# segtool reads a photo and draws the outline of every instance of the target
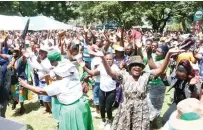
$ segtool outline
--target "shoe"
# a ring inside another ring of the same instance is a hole
[[[99,118],[100,116],[101,115],[96,112],[93,112],[92,115],[94,117]]]
[[[107,121],[103,122],[102,120],[99,125],[99,129],[104,129],[107,123]]]

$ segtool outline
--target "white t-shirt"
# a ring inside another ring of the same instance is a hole
[[[42,66],[43,70],[39,70],[38,73],[39,78],[43,77],[44,75],[49,74],[51,66],[51,64],[49,60],[47,59],[49,58],[45,58],[40,64]],[[40,81],[45,81],[45,79],[44,79]]]
[[[116,89],[116,81],[112,79],[112,77],[108,75],[103,65],[104,64],[100,64],[100,65],[97,69],[99,72],[100,70],[100,88],[101,90],[106,92],[111,91],[115,89]],[[118,66],[114,64],[111,66],[112,71],[118,72],[119,70]]]
[[[74,102],[80,98],[81,98],[83,94],[82,87],[80,81],[79,73],[78,72],[76,68],[73,74],[61,80],[56,81],[52,82],[52,84],[47,86],[44,88],[48,95],[50,96],[54,96],[56,95],[58,100],[63,104],[70,104]]]
[[[99,57],[94,57],[91,62],[91,68],[92,70],[96,70],[98,68],[96,67],[100,67],[99,66],[102,62],[101,58]],[[99,83],[100,81],[100,75],[96,76],[94,76],[94,78],[95,82]]]
[[[49,60],[47,59],[49,58],[45,58],[42,62],[41,60],[41,64],[44,70],[48,72],[50,71],[50,69],[52,66]]]

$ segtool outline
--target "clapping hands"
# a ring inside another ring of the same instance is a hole
[[[103,57],[104,55],[102,51],[101,52],[97,46],[90,46],[88,50],[90,50],[92,56],[93,55],[97,57]]]

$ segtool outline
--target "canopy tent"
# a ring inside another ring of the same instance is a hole
[[[47,17],[43,16],[38,16],[34,17],[30,17],[30,21],[29,30],[53,30],[68,29],[73,29],[73,26],[69,25],[63,23]]]
[[[29,30],[36,30],[34,31],[43,30],[54,30],[69,29],[73,29],[73,26],[69,25],[66,24],[44,16],[27,17],[11,16],[0,15],[0,30],[23,30],[25,27],[27,20],[30,18]]]
[[[16,16],[8,16],[0,15],[0,20],[1,18],[0,23],[0,30],[23,30],[25,27],[26,23],[26,19],[22,17]]]

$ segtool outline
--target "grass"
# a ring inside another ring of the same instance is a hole
[[[25,100],[25,105],[26,113],[23,115],[19,115],[18,113],[20,106],[18,103],[16,110],[12,110],[11,108],[12,104],[9,104],[6,114],[6,118],[9,119],[22,123],[27,125],[30,130],[56,130],[57,128],[57,121],[49,114],[41,114],[43,113],[45,109],[44,107],[40,107],[40,105],[37,99],[37,97],[38,96],[34,95],[32,100],[26,101]],[[168,108],[171,102],[172,92],[173,94],[172,90],[169,94],[166,90],[164,105],[163,103],[162,114],[163,115]],[[100,118],[93,118],[93,121],[95,130],[99,130],[98,126],[101,120]],[[94,106],[90,103],[91,109],[93,111],[95,110]],[[88,93],[89,97],[89,99],[92,99],[91,93],[92,92]],[[113,112],[115,115],[116,110]]]

